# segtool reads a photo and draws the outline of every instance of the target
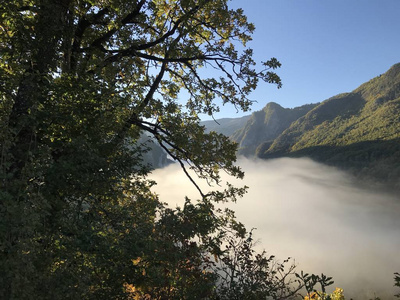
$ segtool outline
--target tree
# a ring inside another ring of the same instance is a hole
[[[296,278],[295,267],[294,263],[287,268],[286,266],[290,258],[282,262],[277,261],[273,255],[268,256],[266,252],[257,253],[254,249],[254,243],[252,235],[252,231],[248,232],[243,229],[232,233],[226,240],[226,250],[220,261],[218,269],[220,275],[218,279],[217,290],[220,299],[232,300],[235,299],[289,299],[297,296],[299,291],[304,287],[304,281]]]
[[[229,10],[226,0],[16,0],[0,2],[0,141],[1,151],[0,174],[1,181],[0,198],[0,299],[121,299],[130,297],[163,299],[186,298],[190,295],[200,298],[212,294],[216,276],[210,269],[213,265],[212,256],[221,254],[223,228],[233,216],[213,208],[216,202],[233,200],[244,193],[243,189],[230,186],[224,191],[205,194],[199,189],[200,199],[196,204],[188,200],[183,208],[173,210],[163,205],[151,191],[152,182],[147,179],[148,169],[142,159],[147,147],[137,142],[142,132],[152,135],[162,148],[181,165],[183,170],[197,187],[195,180],[189,175],[188,168],[194,171],[200,178],[220,183],[219,171],[223,170],[236,177],[243,177],[243,172],[234,164],[236,146],[225,137],[214,133],[205,134],[199,123],[199,114],[214,115],[219,109],[218,98],[221,104],[229,103],[242,110],[248,110],[252,102],[247,98],[261,80],[281,86],[280,78],[272,71],[281,65],[274,58],[262,63],[262,70],[256,70],[251,49],[245,47],[255,27],[248,22],[241,9]]]

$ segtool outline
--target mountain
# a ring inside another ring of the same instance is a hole
[[[266,105],[263,110],[254,112],[243,128],[238,130],[231,136],[233,140],[237,142],[239,146],[239,154],[247,156],[251,156],[255,154],[260,141],[267,144],[273,142],[284,130],[290,126],[290,124],[305,114],[315,106],[315,104],[306,105],[292,109],[281,107],[278,103],[271,102]]]
[[[278,137],[274,141],[270,146],[259,149],[258,157],[265,158],[288,156],[296,157],[303,156],[310,157],[318,161],[350,170],[359,175],[370,175],[389,181],[398,181],[400,177],[400,64],[396,64],[385,73],[365,83],[351,93],[341,94],[324,101],[294,122]]]
[[[399,111],[400,101],[400,64],[396,64],[386,73],[362,85],[352,92],[335,96],[323,102],[301,118],[292,123],[286,131],[276,139],[270,148],[266,150],[266,154],[288,153],[315,146],[344,146],[359,142],[368,141],[391,140],[400,137]]]
[[[202,125],[206,127],[206,132],[215,131],[219,133],[221,133],[227,136],[231,136],[232,135],[238,130],[245,126],[251,116],[247,115],[239,118],[224,118],[216,120],[202,121],[201,124]]]
[[[284,108],[275,103],[268,103],[263,110],[255,112],[250,116],[245,125],[229,136],[239,144],[239,154],[250,156],[257,156],[265,159],[279,157],[309,157],[317,161],[352,171],[356,175],[363,177],[379,178],[386,181],[392,181],[400,187],[400,63],[393,66],[384,74],[380,75],[365,83],[350,93],[339,94],[319,103],[306,105],[292,109]],[[212,130],[224,133],[225,128],[214,126]]]

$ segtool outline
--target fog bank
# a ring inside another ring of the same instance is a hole
[[[240,159],[238,163],[246,173],[245,179],[237,184],[249,186],[249,191],[238,203],[228,205],[235,210],[238,218],[249,228],[256,228],[255,237],[260,240],[261,247],[282,260],[289,256],[295,258],[299,270],[317,274],[323,273],[334,277],[334,286],[330,287],[329,292],[336,287],[344,288],[346,299],[372,299],[375,294],[383,299],[392,299],[396,290],[393,286],[393,272],[400,272],[400,196],[359,186],[344,172],[319,164],[307,159],[289,159],[285,158],[267,161]],[[182,205],[185,195],[197,200],[199,194],[177,165],[171,165],[165,168],[154,171],[151,178],[159,182],[154,189],[160,196],[161,201],[169,203],[171,206]]]

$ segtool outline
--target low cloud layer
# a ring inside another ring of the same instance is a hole
[[[392,299],[395,292],[393,277],[394,272],[400,272],[400,197],[371,188],[358,185],[345,173],[306,159],[280,159],[265,161],[241,159],[238,163],[246,173],[245,179],[236,183],[249,186],[249,192],[235,204],[229,204],[236,212],[238,219],[244,223],[247,228],[257,228],[254,235],[260,242],[260,246],[283,260],[289,256],[295,258],[299,270],[318,274],[322,273],[334,277],[335,286],[344,288],[346,299],[371,299],[375,295],[385,299]],[[186,195],[193,199],[198,198],[196,190],[176,164],[152,173],[151,178],[159,182],[154,190],[159,194],[162,201],[174,206],[182,204]]]

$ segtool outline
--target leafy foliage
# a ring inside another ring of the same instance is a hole
[[[396,272],[395,274],[394,272],[395,277],[394,278],[395,282],[395,286],[398,287],[400,287],[400,274]],[[400,293],[398,294],[394,295],[399,298],[400,298]]]
[[[324,292],[312,292],[308,294],[308,295],[304,297],[304,300],[309,300],[313,299],[318,300],[345,300],[344,294],[343,293],[343,289],[339,288],[336,288],[331,294],[327,294]]]
[[[230,234],[243,236],[243,229],[236,221],[232,212],[214,209],[215,203],[234,200],[244,194],[245,189],[230,186],[225,190],[204,194],[199,188],[200,198],[196,203],[188,199],[182,208],[170,209],[150,191],[154,182],[147,179],[149,169],[144,160],[148,146],[141,141],[143,134],[148,135],[179,163],[197,187],[195,180],[189,176],[188,167],[201,178],[219,184],[221,169],[241,179],[243,172],[234,164],[236,145],[223,135],[213,132],[205,133],[197,115],[204,113],[212,115],[219,110],[216,99],[246,111],[252,103],[247,97],[261,80],[281,86],[280,78],[272,71],[281,65],[274,57],[261,65],[262,69],[256,69],[251,49],[242,47],[250,40],[254,26],[248,22],[241,9],[230,10],[225,0],[139,0],[135,1],[115,0],[102,1],[92,0],[17,0],[0,3],[0,185],[0,299],[195,299],[221,297],[214,288],[220,277],[215,271],[214,255],[230,267],[228,254],[222,250],[225,241],[231,241]],[[264,277],[270,271],[263,259],[239,261],[240,271],[250,275],[250,267],[255,263],[262,263]]]
[[[266,252],[256,253],[255,246],[252,236],[252,232],[247,232],[244,229],[228,237],[226,241],[226,249],[217,261],[217,274],[219,275],[217,289],[218,299],[285,299],[289,299],[299,295],[299,291],[305,287],[310,286],[310,280],[316,278],[315,275],[303,274],[301,276],[295,272],[296,267],[293,263],[286,267],[290,260],[289,258],[280,263],[273,255],[268,256]]]

